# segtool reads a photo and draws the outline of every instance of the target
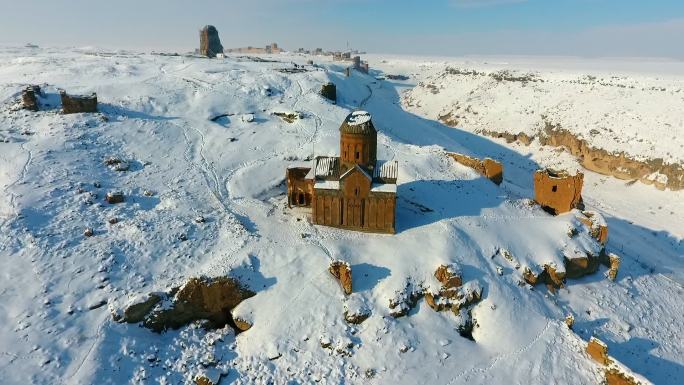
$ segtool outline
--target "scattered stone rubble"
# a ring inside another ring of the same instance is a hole
[[[213,278],[202,277],[191,279],[181,287],[174,288],[168,293],[153,293],[129,305],[121,312],[113,314],[115,321],[130,323],[141,323],[146,327],[156,332],[161,332],[168,329],[177,329],[194,321],[206,320],[210,328],[221,328],[228,325],[239,331],[247,330],[252,326],[242,319],[239,324],[232,318],[231,310],[244,300],[255,295],[252,291],[244,287],[237,281],[231,278],[225,277]]]
[[[338,281],[346,295],[350,295],[352,292],[352,273],[350,265],[346,261],[337,260],[330,263],[328,270],[335,278]]]
[[[650,381],[632,372],[626,367],[613,358],[608,355],[608,349],[607,345],[595,337],[592,337],[587,345],[586,351],[590,358],[605,368],[604,370],[605,382],[608,385],[651,385]]]
[[[131,165],[127,162],[115,157],[108,157],[104,162],[106,166],[108,166],[111,170],[120,172],[127,171],[129,170],[130,166]]]
[[[594,237],[600,244],[605,246],[607,242],[608,236],[608,227],[606,222],[604,218],[599,214],[595,212],[591,211],[583,211],[581,215],[577,215],[577,218],[583,223],[590,228],[592,237]]]
[[[114,204],[123,203],[124,201],[124,196],[122,192],[116,191],[111,191],[106,194],[105,199],[109,204]]]
[[[462,278],[460,270],[456,264],[450,264],[446,265],[440,265],[435,272],[434,276],[442,285],[436,290],[428,287],[425,291],[425,298],[426,302],[433,310],[438,311],[449,310],[458,315],[461,309],[478,302],[481,298],[482,293],[482,289],[477,281],[472,281],[462,284]]]
[[[582,195],[583,179],[583,174],[579,172],[574,176],[564,171],[556,171],[548,168],[543,170],[538,170],[534,175],[534,179],[535,201],[539,204],[547,211],[555,215],[571,211],[573,209],[583,209]]]
[[[566,279],[576,279],[596,272],[601,264],[608,267],[607,277],[612,280],[616,279],[620,265],[620,257],[612,253],[607,253],[605,247],[608,235],[608,228],[604,219],[599,213],[587,211],[583,213],[575,209],[574,214],[578,221],[575,227],[571,229],[568,235],[573,238],[581,231],[586,231],[597,241],[595,250],[581,255],[563,256],[563,266],[558,266],[553,263],[548,263],[541,266],[523,266],[508,250],[499,249],[495,255],[499,255],[509,262],[511,266],[520,271],[522,277],[521,286],[528,284],[534,286],[538,284],[544,284],[552,291],[564,287]]]
[[[367,305],[358,297],[350,296],[344,305],[344,317],[346,321],[351,324],[360,324],[371,316],[371,311]]]
[[[422,284],[416,284],[410,280],[407,280],[403,289],[395,292],[393,297],[389,301],[390,315],[395,318],[406,316],[412,308],[414,308],[420,299],[423,298],[425,289]]]
[[[289,112],[275,111],[277,112],[273,112],[273,115],[280,117],[282,120],[288,123],[294,123],[297,119],[301,119],[302,118],[302,114],[301,113],[293,112]]]
[[[490,180],[499,186],[503,180],[503,165],[499,162],[490,158],[480,159],[457,153],[451,152],[447,152],[447,155],[459,163],[475,170],[483,176]]]
[[[64,114],[83,113],[92,113],[97,112],[97,94],[93,93],[89,95],[68,95],[65,90],[59,90],[62,107],[62,111]]]

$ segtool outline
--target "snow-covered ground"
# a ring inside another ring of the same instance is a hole
[[[623,256],[617,282],[609,282],[601,273],[571,281],[555,295],[540,287],[519,286],[520,272],[496,250],[506,249],[523,265],[537,270],[540,264],[583,253],[595,246],[585,233],[571,239],[567,232],[578,224],[573,215],[551,217],[524,199],[532,197],[532,171],[543,165],[578,166],[570,156],[543,148],[506,145],[403,110],[400,97],[413,80],[389,83],[356,73],[346,79],[341,64],[314,57],[319,65],[299,74],[278,72],[310,57],[278,55],[263,63],[232,55],[224,60],[61,49],[2,48],[0,54],[0,322],[0,376],[6,384],[101,383],[184,383],[200,372],[225,372],[222,383],[482,383],[595,383],[602,379],[600,368],[584,354],[585,341],[594,334],[606,342],[613,357],[657,384],[677,384],[684,373],[684,295],[684,194],[586,173],[584,196],[588,207],[604,214],[610,229],[608,250]],[[357,233],[310,225],[306,212],[286,209],[284,169],[313,155],[338,155],[338,127],[348,112],[359,107],[371,112],[378,134],[378,157],[399,161],[397,234],[392,236]],[[193,326],[159,335],[138,326],[113,322],[110,311],[136,296],[173,287],[197,275],[237,277],[257,293],[236,309],[255,325],[236,337],[230,329],[208,332]],[[389,317],[388,301],[409,282],[434,285],[433,272],[440,263],[459,264],[465,281],[476,281],[483,289],[483,300],[473,308],[475,342],[458,335],[456,315],[435,312],[422,301],[404,318]],[[499,187],[443,155],[444,149],[500,159],[505,163],[505,182]],[[60,115],[56,109],[56,86],[73,93],[97,92],[101,114]],[[24,84],[48,83],[45,111],[35,113],[11,109]],[[346,298],[327,270],[330,259],[343,259],[352,265],[354,293]],[[345,306],[369,308],[373,315],[359,326],[344,321]],[[321,85],[330,80],[338,86],[337,106],[318,96]],[[406,59],[402,67],[427,76],[436,68]],[[127,200],[115,206],[103,201],[105,192],[122,190]],[[103,162],[110,156],[129,162],[129,171],[114,171]],[[288,124],[272,112],[301,112],[300,118]],[[569,313],[575,316],[575,334],[562,321]],[[397,68],[379,61],[375,64],[393,74]],[[94,237],[83,236],[86,227],[94,228]],[[673,156],[684,158],[683,150],[672,149]]]
[[[543,131],[547,123],[570,131],[579,138],[586,140],[594,147],[614,152],[624,152],[632,158],[639,160],[661,158],[667,163],[684,164],[684,114],[680,111],[684,101],[684,63],[663,61],[639,61],[580,60],[569,58],[514,58],[422,59],[391,58],[373,57],[372,63],[387,69],[414,75],[411,81],[417,84],[406,96],[405,102],[411,111],[433,119],[448,115],[451,122],[472,132],[489,131],[534,136]]]

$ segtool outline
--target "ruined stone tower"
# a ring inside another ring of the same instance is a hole
[[[204,56],[211,57],[216,57],[217,54],[223,54],[223,47],[220,41],[217,29],[211,25],[206,25],[200,32],[200,54]]]
[[[340,172],[343,173],[357,165],[362,166],[372,174],[377,158],[377,132],[371,120],[370,113],[363,111],[356,111],[349,115],[345,120],[340,127]]]

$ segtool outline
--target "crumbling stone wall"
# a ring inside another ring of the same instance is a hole
[[[608,349],[606,344],[594,337],[592,337],[589,342],[586,349],[587,354],[595,361],[602,365],[608,365],[611,361],[608,355]]]
[[[340,284],[345,294],[348,295],[352,293],[352,273],[350,265],[346,262],[339,260],[331,262],[328,270],[336,279]]]
[[[22,92],[22,108],[32,111],[38,111],[39,108],[36,95],[40,95],[41,91],[39,86],[35,85],[30,85],[25,88]]]
[[[330,82],[325,84],[324,84],[321,89],[321,95],[327,99],[332,100],[330,101],[336,102],[337,100],[336,85]]]
[[[164,293],[152,294],[143,302],[133,304],[126,309],[121,317],[115,316],[115,320],[121,322],[135,323],[142,322],[144,326],[156,332],[161,332],[167,329],[177,329],[196,320],[208,320],[211,327],[220,328],[227,324],[241,331],[244,325],[235,326],[232,319],[231,310],[245,299],[252,297],[255,293],[241,285],[238,281],[228,277],[210,278],[202,277],[200,278],[191,278],[184,286],[171,290],[173,297],[169,299]],[[173,301],[171,306],[158,306],[162,300],[169,300]]]
[[[595,337],[591,337],[586,349],[587,354],[595,361],[599,364],[605,367],[604,376],[605,374],[605,383],[608,385],[650,385],[649,381],[636,374],[633,373],[626,367],[613,358],[608,355],[608,349],[607,345]]]
[[[578,173],[574,176],[564,171],[557,171],[550,169],[545,169],[536,171],[534,178],[535,201],[541,205],[545,210],[555,215],[565,213],[577,208],[582,209],[583,205],[582,201],[583,173]]]
[[[591,211],[583,211],[582,214],[577,216],[578,219],[587,226],[590,228],[591,234],[600,244],[605,246],[607,242],[608,236],[608,228],[607,224],[605,220],[599,213]]]
[[[64,114],[81,113],[90,113],[97,112],[97,96],[95,92],[90,95],[69,95],[63,90],[59,90],[62,106],[62,111]]]
[[[288,207],[296,206],[297,207],[311,207],[313,198],[313,180],[308,180],[304,177],[309,173],[310,168],[302,167],[293,167],[287,169],[286,174],[288,198]]]
[[[200,53],[201,55],[213,58],[218,54],[222,54],[224,51],[220,41],[219,35],[217,29],[211,25],[206,25],[200,32]]]
[[[482,175],[498,185],[502,183],[503,179],[503,166],[501,163],[490,158],[486,158],[483,160],[457,153],[448,152],[447,155],[459,163],[475,170]]]

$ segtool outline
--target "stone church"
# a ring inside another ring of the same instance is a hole
[[[396,161],[385,161],[377,160],[377,132],[372,122],[370,113],[363,111],[355,111],[346,117],[340,128],[340,157],[319,156],[314,159],[312,167],[291,167],[287,169],[288,206],[308,207],[312,208],[312,222],[316,224],[361,231],[381,233],[395,233],[396,200],[398,165]]]

